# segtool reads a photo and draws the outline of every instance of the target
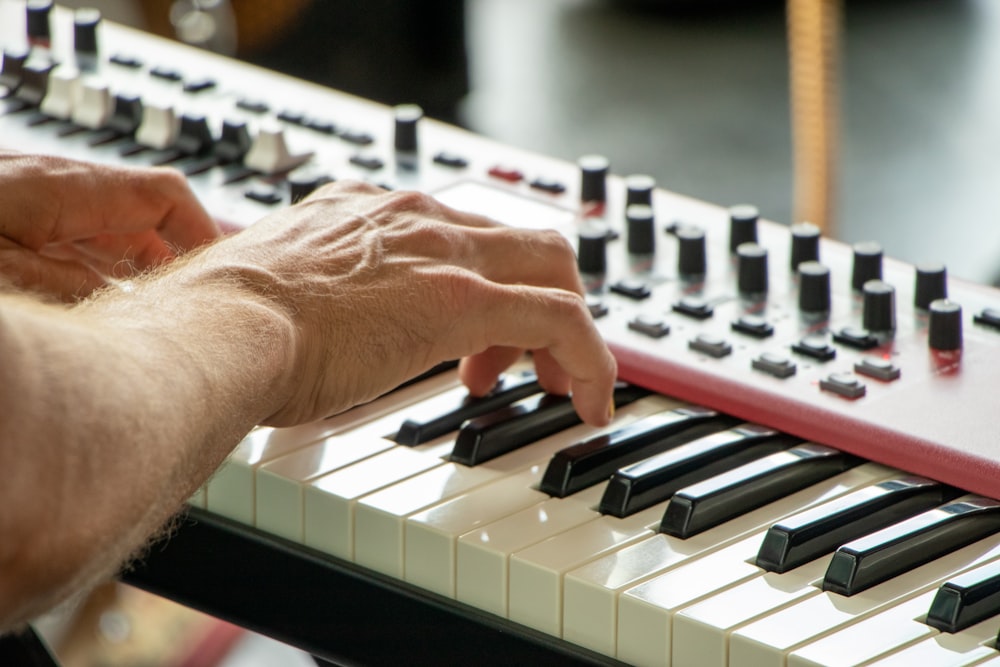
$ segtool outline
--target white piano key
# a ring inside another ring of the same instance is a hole
[[[370,430],[376,435],[385,435],[380,431],[395,420],[394,414],[419,400],[434,396],[459,384],[457,372],[442,373],[335,416],[295,427],[283,428],[260,427],[251,432],[234,449],[207,483],[205,509],[248,525],[254,525],[255,509],[256,470],[264,464],[333,435],[359,429],[358,434],[366,433]]]
[[[257,471],[255,502],[255,526],[277,536],[298,542],[304,542],[303,495],[305,485],[315,479],[374,455],[395,447],[394,443],[383,438],[371,437],[360,437],[352,435],[334,436],[303,448],[260,466]]]
[[[755,554],[763,538],[763,531],[673,569],[623,592],[619,597],[617,655],[618,659],[633,665],[669,667],[671,663],[673,618],[676,611],[702,599],[762,574],[762,570],[747,559],[747,554]]]
[[[359,498],[392,484],[443,464],[441,457],[404,446],[396,446],[379,454],[309,482],[304,488],[304,541],[306,545],[347,560],[353,559],[353,508]]]
[[[552,498],[461,536],[457,544],[456,599],[500,616],[507,617],[508,562],[510,554],[583,523],[597,519],[601,515],[593,508],[599,503],[603,488],[601,484],[562,499]]]
[[[535,466],[546,466],[552,455],[551,443],[543,442],[527,446],[473,467],[449,463],[361,499],[355,509],[355,561],[380,572],[403,578],[405,565],[404,554],[405,526],[407,518],[501,477]],[[673,409],[678,403],[661,396],[649,396],[619,410],[608,430],[617,428],[649,414]],[[453,442],[454,435],[431,442]]]
[[[875,667],[908,667],[930,665],[945,667],[963,667],[972,665],[1000,663],[1000,655],[995,646],[1000,619],[995,617],[983,621],[957,633],[938,633],[909,646],[896,651],[869,664]]]
[[[682,563],[767,527],[778,519],[868,484],[884,476],[885,468],[866,465],[849,471],[757,509],[742,516],[685,540],[661,534],[656,535],[608,555],[566,574],[563,587],[563,639],[611,656],[616,655],[617,614],[619,593]]]
[[[895,650],[939,633],[939,631],[917,620],[926,614],[936,591],[931,590],[837,632],[826,636],[795,651],[788,656],[788,667],[815,667],[822,664],[831,667],[847,667],[880,658]]]
[[[728,637],[733,629],[749,621],[813,595],[818,595],[821,591],[811,584],[823,577],[829,558],[821,558],[782,574],[766,573],[723,591],[677,613],[673,620],[672,660],[675,667],[725,667],[728,662]]]
[[[730,644],[730,667],[767,667],[772,665],[784,667],[787,655],[798,648],[918,595],[934,589],[948,577],[980,564],[1000,557],[1000,537],[991,537],[947,555],[853,596],[845,597],[834,593],[824,592],[746,625],[732,633]]]

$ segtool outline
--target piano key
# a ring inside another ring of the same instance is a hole
[[[937,556],[970,543],[1000,530],[1000,502],[977,496],[966,496],[947,505],[928,511],[840,547],[834,554],[823,582],[823,589],[849,596],[931,560]]]
[[[476,465],[525,445],[581,423],[569,397],[546,395],[527,398],[483,416],[477,417],[465,423],[460,430],[451,457],[453,461],[467,465]],[[614,391],[614,400],[616,408],[624,406],[650,393],[636,386],[620,384]]]
[[[520,374],[514,373],[504,376],[493,391],[482,397],[473,397],[467,394],[455,405],[437,413],[432,417],[414,417],[405,419],[393,439],[398,443],[405,445],[417,445],[456,430],[467,420],[489,413],[529,396],[543,392],[534,373],[525,372]]]
[[[457,540],[456,563],[456,599],[500,616],[507,617],[508,560],[509,555],[573,527],[594,520],[600,516],[594,509],[604,489],[593,487],[563,499],[552,498],[463,535]]]
[[[614,432],[598,436],[560,451],[550,461],[540,486],[541,490],[555,497],[562,498],[594,484],[604,481],[618,468],[640,460],[701,436],[734,426],[738,422],[707,408],[691,406],[648,417]]]
[[[909,667],[927,665],[954,667],[963,667],[973,665],[994,665],[1000,662],[1000,654],[995,647],[997,624],[995,618],[979,623],[955,634],[947,633],[936,634],[909,646],[893,652],[871,663],[872,667]]]
[[[669,502],[660,526],[660,532],[682,538],[686,538],[737,517],[744,513],[858,465],[863,461],[859,458],[822,445],[806,444],[767,456],[678,491]]]
[[[677,490],[743,464],[749,461],[799,444],[801,440],[755,424],[743,424],[736,427],[697,439],[618,470],[612,475],[600,504],[600,512],[621,517],[668,499]]]
[[[572,441],[563,436],[554,436],[553,439],[518,449],[478,466],[470,467],[450,462],[361,499],[355,509],[355,561],[365,566],[400,578],[404,577],[404,559],[405,525],[408,518],[431,507],[452,499],[488,482],[536,466],[541,468],[557,449]],[[617,412],[610,428],[615,429],[642,417],[678,407],[679,403],[661,396],[651,395],[625,407]],[[579,430],[591,434],[595,430]]]
[[[309,482],[304,489],[304,541],[305,545],[350,561],[353,557],[353,507],[360,497],[444,463],[440,456],[403,446],[397,446],[383,452]]]
[[[959,573],[1000,557],[1000,537],[991,537],[962,548],[870,588],[861,594],[849,597],[828,591],[823,591],[798,603],[762,617],[733,631],[729,643],[729,667],[784,667],[788,654],[806,645],[855,623],[863,622],[873,615],[924,593],[933,592],[941,582]]]
[[[879,466],[860,466],[752,511],[735,521],[727,522],[685,540],[662,534],[658,534],[611,553],[567,573],[563,580],[563,639],[611,656],[615,656],[618,598],[620,593],[664,572],[756,533],[762,533],[773,522],[792,513],[839,496],[884,477],[884,469]],[[753,558],[752,550],[745,558]]]
[[[925,478],[908,476],[886,480],[785,519],[770,528],[756,558],[756,565],[770,571],[783,572],[837,549],[839,545],[898,522],[908,517],[949,501],[960,495],[960,491]]]
[[[363,428],[418,401],[438,394],[459,384],[457,373],[451,372],[437,375],[424,381],[393,392],[381,398],[332,417],[296,427],[276,429],[269,427],[257,428],[245,437],[230,454],[209,481],[206,490],[206,510],[227,517],[248,525],[254,525],[255,505],[256,471],[261,465],[333,435]]]
[[[929,609],[926,620],[927,624],[944,632],[953,633],[966,628],[986,618],[1000,614],[1000,560],[965,573],[944,583],[938,590]]]

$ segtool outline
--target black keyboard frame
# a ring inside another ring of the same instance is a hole
[[[303,650],[337,665],[386,665],[413,664],[498,666],[516,664],[543,665],[624,665],[618,661],[395,579],[192,507],[186,510],[168,536],[153,543],[146,554],[121,575],[122,581]]]

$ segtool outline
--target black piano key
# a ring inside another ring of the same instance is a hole
[[[1000,530],[1000,501],[969,495],[943,506],[928,511],[840,547],[834,554],[823,581],[823,589],[847,596],[855,594]]]
[[[542,391],[533,372],[519,375],[508,375],[501,379],[496,388],[484,397],[468,396],[452,409],[420,421],[411,419],[405,421],[393,438],[396,443],[413,447],[458,429],[467,420],[486,414]]]
[[[618,468],[643,459],[697,438],[736,425],[737,420],[724,417],[710,409],[692,406],[648,416],[613,432],[594,437],[557,452],[549,462],[539,488],[549,495],[562,498],[607,479]]]
[[[768,571],[783,573],[833,551],[840,545],[891,525],[956,498],[962,493],[956,489],[921,477],[905,477],[884,481],[859,490],[787,518],[771,526],[764,538],[756,559],[756,565]]]
[[[609,480],[599,507],[601,513],[619,517],[624,517],[668,499],[677,490],[739,466],[752,460],[801,444],[801,440],[755,424],[746,423],[736,427],[698,439],[616,471]]]
[[[459,432],[451,457],[452,461],[471,466],[479,464],[570,427],[581,423],[569,397],[546,394],[524,399],[506,407],[470,420],[463,425]],[[619,383],[614,392],[615,407],[620,407],[646,396],[650,392],[641,388]]]
[[[805,444],[767,456],[678,491],[672,497],[665,511],[659,531],[684,539],[863,463],[861,458],[822,445]]]
[[[929,610],[926,621],[927,625],[948,633],[959,632],[987,618],[1000,614],[1000,561],[993,561],[957,576],[941,585],[937,592]]]

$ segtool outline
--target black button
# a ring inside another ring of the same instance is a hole
[[[866,392],[865,385],[852,375],[848,373],[835,373],[820,381],[820,388],[846,398],[855,399],[864,396]]]
[[[349,143],[362,146],[369,145],[374,142],[373,136],[369,133],[361,131],[344,130],[340,132],[338,136],[343,140]]]
[[[273,205],[281,202],[283,198],[279,190],[273,186],[263,183],[258,183],[253,185],[244,192],[244,196],[248,199],[269,205]]]
[[[877,347],[879,343],[878,339],[865,329],[854,327],[845,327],[839,331],[833,333],[833,337],[834,341],[856,349],[867,350]]]
[[[158,66],[150,69],[150,76],[174,82],[180,81],[183,77],[179,71],[166,67]]]
[[[133,69],[137,69],[143,66],[142,61],[134,57],[123,54],[114,54],[109,58],[109,62],[116,65]]]
[[[687,316],[702,320],[711,317],[713,313],[713,307],[706,301],[699,297],[688,296],[681,299],[671,307],[674,311]]]
[[[793,376],[796,372],[796,364],[787,357],[781,354],[765,352],[752,361],[752,368],[756,369],[782,379]]]
[[[199,78],[186,81],[183,85],[183,91],[189,93],[197,93],[214,88],[218,83],[213,79],[205,77]]]
[[[561,194],[566,190],[566,186],[561,182],[549,179],[541,178],[537,178],[530,182],[530,187],[535,189],[554,194]]]
[[[689,342],[689,348],[709,355],[715,358],[721,358],[729,355],[732,351],[731,345],[723,339],[709,334],[700,334]]]
[[[974,316],[974,322],[995,328],[1000,329],[1000,309],[994,308],[986,308],[979,314]]]
[[[329,135],[334,135],[336,132],[336,126],[332,121],[314,118],[308,118],[304,120],[304,126],[319,133]]]
[[[304,113],[299,111],[287,110],[282,110],[276,115],[279,120],[297,125],[301,125],[304,121],[305,117]]]
[[[639,315],[628,323],[628,328],[653,338],[660,338],[669,334],[670,329],[669,325],[662,320],[652,317],[643,315]]]
[[[803,339],[797,343],[793,344],[791,348],[796,353],[822,361],[828,361],[834,359],[836,355],[836,350],[826,342],[826,338],[819,336],[811,336]]]
[[[465,158],[456,154],[442,151],[436,154],[433,159],[434,163],[453,168],[464,168],[468,166],[468,160]]]
[[[384,165],[384,161],[378,157],[370,156],[355,155],[350,158],[349,162],[354,165],[371,171],[380,170]]]
[[[640,300],[648,298],[651,294],[650,290],[645,283],[632,279],[624,279],[611,285],[609,289],[613,292],[636,300]]]
[[[770,336],[774,333],[773,326],[760,316],[754,315],[743,315],[731,324],[733,330],[759,338],[765,338]]]
[[[607,315],[609,311],[608,307],[599,299],[591,298],[587,298],[587,307],[593,319],[598,319]]]
[[[854,365],[854,370],[859,374],[885,381],[890,381],[898,379],[901,374],[900,369],[890,361],[881,358],[874,357],[870,358],[866,358]]]
[[[237,108],[254,113],[266,113],[270,109],[269,105],[265,102],[258,100],[244,98],[239,100],[236,103]]]

